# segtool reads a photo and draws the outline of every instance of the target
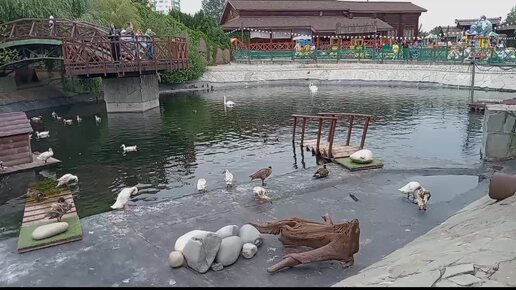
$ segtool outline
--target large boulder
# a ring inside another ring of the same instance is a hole
[[[217,65],[224,64],[223,52],[222,49],[218,48],[217,49],[215,62]]]
[[[40,240],[48,238],[59,234],[65,232],[68,228],[69,226],[67,222],[56,222],[58,223],[54,223],[40,226],[35,229],[32,234],[32,238],[35,240]]]
[[[226,64],[230,63],[231,59],[230,50],[228,49],[224,49],[222,53],[223,59],[224,64]]]
[[[207,231],[198,230],[194,230],[192,231],[191,231],[178,238],[175,243],[174,250],[176,251],[183,252],[183,250],[189,240],[193,237],[197,235],[200,235],[208,233]]]
[[[370,150],[364,149],[351,154],[350,158],[353,162],[361,164],[368,164],[372,162],[373,162],[373,154]]]
[[[241,253],[244,258],[249,259],[253,258],[257,252],[257,246],[251,243],[247,243],[243,245],[242,249],[242,253]]]
[[[240,228],[239,232],[239,236],[242,240],[242,244],[251,243],[257,246],[259,246],[263,243],[263,239],[261,236],[260,232],[253,226],[249,224],[245,224]]]
[[[185,260],[183,255],[182,252],[178,251],[172,251],[169,255],[169,265],[173,268],[181,267],[185,265]]]
[[[222,228],[215,232],[217,234],[223,239],[227,237],[234,236],[238,236],[239,230],[238,226],[236,225],[229,225]]]
[[[210,232],[205,232],[194,236],[189,239],[185,246],[183,250],[183,254],[189,267],[200,273],[206,273],[209,269],[216,257],[220,247],[222,240],[217,234]]]
[[[216,258],[216,262],[221,264],[224,266],[228,266],[236,262],[240,254],[242,247],[242,242],[239,236],[231,236],[230,237],[224,238],[221,243],[220,248],[217,254]]]

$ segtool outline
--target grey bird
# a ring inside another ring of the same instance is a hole
[[[44,216],[50,219],[56,218],[58,222],[61,222],[62,217],[70,210],[72,209],[72,205],[68,203],[63,197],[59,198],[58,202],[51,205],[50,211]]]
[[[313,177],[320,178],[324,178],[328,176],[329,175],[329,171],[326,167],[326,165],[323,165],[323,167],[318,169],[313,176]]]
[[[270,176],[272,172],[272,167],[270,166],[267,168],[263,168],[257,171],[255,174],[251,175],[250,176],[252,181],[256,179],[261,179],[262,181],[262,186],[265,186],[265,184],[264,180]]]

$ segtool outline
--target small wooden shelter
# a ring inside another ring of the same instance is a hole
[[[4,167],[10,167],[33,162],[33,156],[31,148],[30,136],[33,131],[29,120],[24,112],[15,112],[11,113],[0,113],[0,161]]]

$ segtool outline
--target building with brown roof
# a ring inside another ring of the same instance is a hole
[[[16,112],[12,113],[0,113],[0,162],[2,162],[2,166],[9,167],[22,164],[31,163],[33,160],[33,155],[31,150],[30,135],[33,131],[30,122],[27,118],[26,114],[22,112]]]
[[[323,0],[228,0],[225,7],[220,22],[221,27],[226,31],[241,30],[250,30],[251,42],[263,40],[275,41],[281,39],[290,39],[295,35],[338,36],[382,35],[414,39],[417,35],[420,15],[427,10],[410,2],[379,2]]]

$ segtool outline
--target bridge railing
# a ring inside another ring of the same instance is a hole
[[[83,37],[63,39],[63,55],[66,71],[70,75],[103,75],[114,74],[123,75],[136,72],[140,73],[152,71],[184,69],[188,67],[188,56],[186,39],[174,37],[158,38],[151,38],[128,36],[109,37]]]

